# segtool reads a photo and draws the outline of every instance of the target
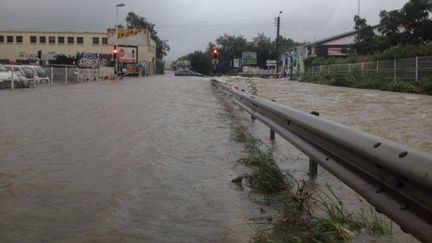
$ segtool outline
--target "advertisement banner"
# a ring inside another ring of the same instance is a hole
[[[343,48],[328,48],[328,56],[347,56],[347,54],[348,53],[344,52]]]
[[[119,46],[118,54],[119,62],[120,63],[124,63],[133,64],[137,63],[138,59],[138,54],[137,47],[129,47]]]
[[[114,29],[109,29],[108,32],[108,43],[114,45],[116,41],[117,41],[119,45],[144,46],[148,44],[147,41],[147,34],[148,34],[146,29],[118,29],[118,39],[116,40],[115,36],[116,30]]]

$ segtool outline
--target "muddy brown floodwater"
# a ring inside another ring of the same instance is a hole
[[[233,123],[241,122],[271,145],[281,168],[290,170],[297,178],[306,178],[307,158],[286,142],[279,139],[272,145],[268,140],[268,129],[258,122],[251,123],[246,114],[213,89],[208,78],[164,76],[127,79],[123,81],[106,81],[22,90],[0,90],[0,242],[248,242],[256,229],[257,220],[271,218],[271,209],[262,210],[255,196],[247,191],[239,191],[230,181],[245,170],[236,164],[237,159],[244,156],[243,145],[230,140]],[[432,152],[432,132],[432,97],[376,91],[348,89],[278,80],[255,79],[260,95],[305,111],[317,110],[324,117],[426,151]],[[367,208],[368,204],[321,168],[318,183],[331,185],[351,209]],[[415,239],[399,232],[387,242],[407,242]],[[245,79],[235,78],[230,81],[245,86]],[[383,240],[360,238],[366,242]]]
[[[259,211],[256,205],[248,200],[247,192],[236,191],[230,180],[237,176],[235,162],[243,153],[242,145],[230,140],[231,127],[227,122],[226,111],[206,78],[164,76],[128,79],[116,82],[106,81],[22,90],[0,90],[0,242],[248,242],[255,229],[250,220]]]
[[[318,111],[321,117],[403,144],[422,151],[432,153],[432,96],[348,88],[289,81],[285,79],[270,79],[231,77],[223,77],[223,79],[232,85],[247,90],[252,83],[258,91],[257,95],[269,99],[274,99],[279,103],[307,112]],[[271,146],[281,168],[289,171],[298,179],[309,179],[306,175],[308,170],[308,158],[298,150],[287,142],[280,138],[274,143],[269,141],[269,129],[260,122],[247,122],[247,126]],[[347,208],[353,212],[359,212],[363,210],[368,213],[371,207],[366,201],[326,171],[320,167],[316,182],[322,190],[327,183],[343,202]],[[412,236],[402,233],[397,225],[393,223],[394,235],[386,238],[358,238],[355,242],[418,242]]]

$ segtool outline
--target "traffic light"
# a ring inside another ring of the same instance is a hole
[[[114,60],[117,59],[117,49],[114,49],[113,52],[113,58]]]
[[[218,49],[214,48],[216,49],[213,49],[212,53],[213,59],[217,59],[219,57],[219,53]]]
[[[42,51],[40,50],[38,51],[37,52],[37,56],[40,60],[42,57]]]

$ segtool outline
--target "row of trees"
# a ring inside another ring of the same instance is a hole
[[[384,10],[380,12],[380,23],[378,26],[378,30],[381,35],[376,34],[373,27],[367,24],[366,20],[357,16],[354,17],[355,29],[358,33],[352,48],[357,55],[369,55],[378,51],[382,51],[391,47],[406,45],[422,45],[432,41],[432,21],[429,15],[432,10],[432,1],[428,0],[411,0],[404,5],[402,9],[398,10],[386,11]]]
[[[257,66],[261,68],[266,68],[266,61],[276,59],[275,40],[271,40],[271,38],[264,35],[264,33],[260,33],[250,41],[249,41],[242,36],[230,35],[224,34],[223,36],[219,36],[215,41],[208,44],[205,51],[196,51],[180,58],[177,60],[189,60],[191,63],[192,70],[204,74],[208,74],[212,71],[211,56],[210,54],[214,47],[219,49],[220,53],[218,68],[218,72],[229,72],[231,68],[231,63],[234,58],[242,58],[242,52],[257,52]],[[299,44],[289,38],[280,37],[280,42],[281,46],[280,51],[282,52]]]

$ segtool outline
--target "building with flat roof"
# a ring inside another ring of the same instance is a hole
[[[55,59],[57,55],[62,55],[87,58],[96,57],[112,58],[113,50],[117,41],[119,47],[118,52],[119,64],[128,64],[145,65],[148,69],[150,74],[155,73],[156,63],[156,43],[151,37],[150,32],[145,29],[119,29],[117,39],[115,33],[115,29],[108,29],[107,32],[49,32],[27,31],[0,31],[0,63],[36,63],[40,61],[44,64],[49,64],[49,61]],[[88,62],[80,62],[84,64]]]

